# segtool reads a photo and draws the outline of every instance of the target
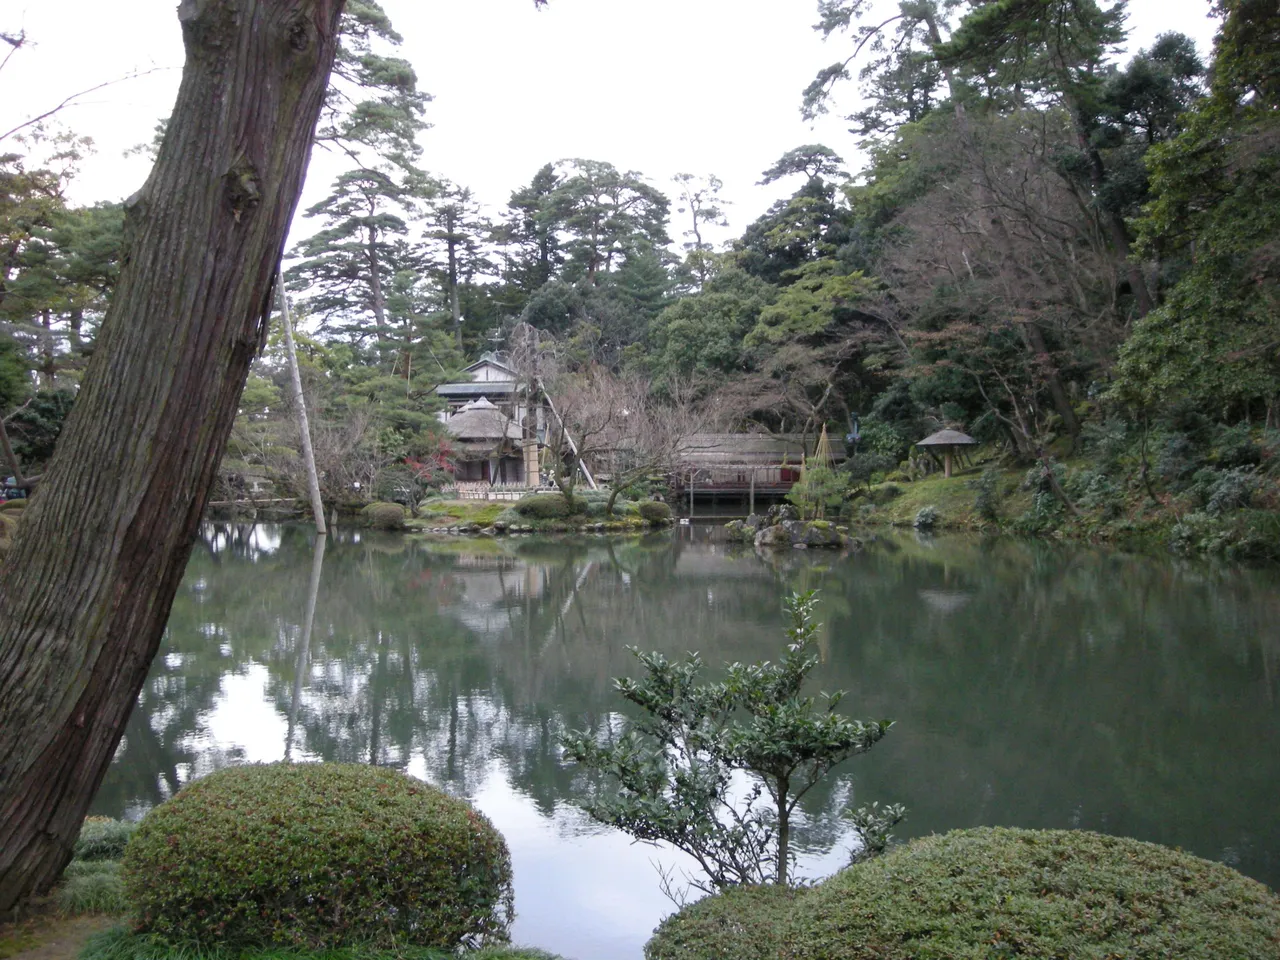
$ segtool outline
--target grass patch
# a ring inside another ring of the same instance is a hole
[[[98,817],[90,817],[84,821],[73,850],[73,862],[118,861],[122,858],[128,841],[137,829],[137,823]]]
[[[934,506],[937,511],[936,529],[956,529],[979,528],[985,525],[975,508],[977,492],[970,484],[982,475],[981,467],[956,472],[950,479],[937,475],[909,483],[882,484],[873,486],[871,498],[864,496],[852,502],[856,522],[868,524],[891,524],[895,526],[912,526],[919,511],[926,506]],[[1000,471],[1000,484],[1003,497],[1000,502],[1000,515],[1006,519],[1016,518],[1031,507],[1031,494],[1019,488],[1027,470],[1022,469]],[[861,505],[875,501],[875,509],[865,513],[860,512]],[[889,487],[897,487],[897,493],[891,497],[880,491]]]
[[[108,861],[99,861],[92,863],[72,863],[64,874],[64,879],[56,891],[56,899],[59,912],[70,915],[97,914],[123,914],[127,909],[123,883],[120,873],[120,864]]]
[[[408,522],[410,527],[418,527],[459,526],[473,524],[488,528],[511,505],[510,501],[450,500],[434,500],[426,503],[419,510],[420,515],[416,520]]]
[[[97,934],[88,941],[78,960],[563,960],[553,954],[531,948],[515,947],[492,947],[461,953],[405,945],[387,949],[360,946],[312,951],[273,947],[256,950],[232,950],[169,942],[157,936],[132,933],[127,927],[121,926]]]

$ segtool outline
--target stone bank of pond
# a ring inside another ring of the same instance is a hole
[[[581,774],[560,764],[556,736],[561,727],[600,723],[620,708],[609,678],[637,672],[626,645],[677,653],[697,648],[709,663],[775,657],[780,649],[782,596],[793,590],[820,590],[824,689],[848,689],[843,706],[855,715],[898,719],[886,740],[811,795],[801,833],[801,872],[817,877],[843,863],[838,812],[849,799],[905,803],[907,837],[980,824],[1086,828],[1182,847],[1280,888],[1280,571],[1220,567],[1037,543],[957,537],[881,539],[848,556],[794,550],[762,556],[715,541],[716,531],[697,527],[626,540],[607,538],[425,541],[393,534],[339,531],[326,546],[310,640],[304,649],[303,624],[313,566],[312,538],[307,528],[208,524],[197,544],[162,647],[93,813],[138,816],[191,778],[226,764],[293,757],[393,765],[474,800],[509,840],[515,869],[516,941],[577,958],[639,958],[644,939],[671,907],[659,892],[653,850],[593,826],[570,802],[582,790]]]

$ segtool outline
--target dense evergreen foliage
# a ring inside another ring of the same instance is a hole
[[[1280,422],[1275,250],[1279,226],[1275,61],[1280,29],[1273,3],[1223,0],[1212,58],[1178,33],[1126,54],[1123,3],[1008,0],[987,4],[901,3],[890,19],[869,18],[862,0],[823,0],[817,27],[841,56],[803,92],[805,113],[830,110],[834,93],[860,88],[864,105],[849,118],[860,141],[785,149],[760,180],[792,190],[721,248],[709,239],[730,213],[716,175],[677,172],[666,186],[599,157],[546,161],[494,216],[465,184],[449,182],[420,166],[429,99],[396,49],[400,38],[376,1],[348,4],[339,65],[318,142],[353,161],[301,221],[310,232],[289,251],[286,282],[301,314],[300,354],[324,495],[331,502],[420,491],[447,480],[454,458],[431,391],[484,349],[520,349],[532,330],[539,342],[522,377],[553,357],[562,384],[614,376],[647,382],[661,402],[714,401],[718,430],[742,425],[808,434],[862,432],[849,472],[853,491],[896,471],[915,441],[941,427],[961,427],[1015,468],[1041,464],[1047,496],[1028,530],[1089,518],[1164,526],[1223,497],[1186,498],[1195,471],[1232,472],[1252,493],[1236,505],[1271,511],[1277,494],[1267,474]],[[85,143],[51,129],[30,131],[1,156],[0,401],[18,458],[38,473],[74,385],[119,267],[121,209],[71,206],[64,197]],[[270,342],[255,369],[224,465],[222,495],[233,498],[264,472],[285,495],[303,489],[291,390],[279,345]],[[1216,458],[1218,433],[1244,429],[1260,456],[1234,466]],[[1083,508],[1052,465],[1083,456],[1089,463]],[[1225,520],[1215,506],[1210,533],[1182,539],[1213,541]],[[981,515],[998,523],[990,494]],[[1202,475],[1201,487],[1236,481]],[[1164,467],[1181,457],[1185,476]]]
[[[1045,958],[1157,958],[1261,960],[1275,955],[1280,929],[1280,899],[1271,890],[1227,867],[1158,845],[1081,831],[1041,831],[981,828],[922,838],[871,861],[857,864],[817,885],[797,891],[747,887],[698,902],[665,920],[644,950],[648,960],[708,960],[731,957],[843,960],[912,960],[923,957],[987,960],[996,957]]]
[[[272,945],[314,949],[365,944],[386,947],[403,944],[447,949],[505,940],[512,917],[511,865],[505,842],[488,821],[464,802],[394,770],[357,764],[288,764],[227,768],[193,783],[145,816],[124,855],[124,879],[137,930],[176,941],[235,948]]]

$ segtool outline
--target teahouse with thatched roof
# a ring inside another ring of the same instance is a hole
[[[457,464],[455,478],[460,481],[485,481],[493,483],[521,483],[526,481],[529,459],[533,462],[532,477],[537,477],[536,440],[525,440],[521,426],[485,397],[466,404],[445,422],[445,428],[456,441]],[[533,447],[532,456],[528,450],[529,445]]]
[[[976,445],[979,441],[957,430],[943,429],[916,443],[917,447],[923,448],[932,456],[936,457],[941,453],[945,477],[950,478],[952,474],[952,465],[953,457],[963,447]]]

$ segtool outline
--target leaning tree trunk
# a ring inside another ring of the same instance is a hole
[[[149,180],[128,206],[121,274],[80,393],[49,468],[0,574],[0,911],[51,885],[67,862],[82,818],[104,776],[158,646],[237,407],[251,361],[265,337],[273,277],[299,193],[337,42],[342,0],[182,0],[178,10],[188,59],[165,139]]]

